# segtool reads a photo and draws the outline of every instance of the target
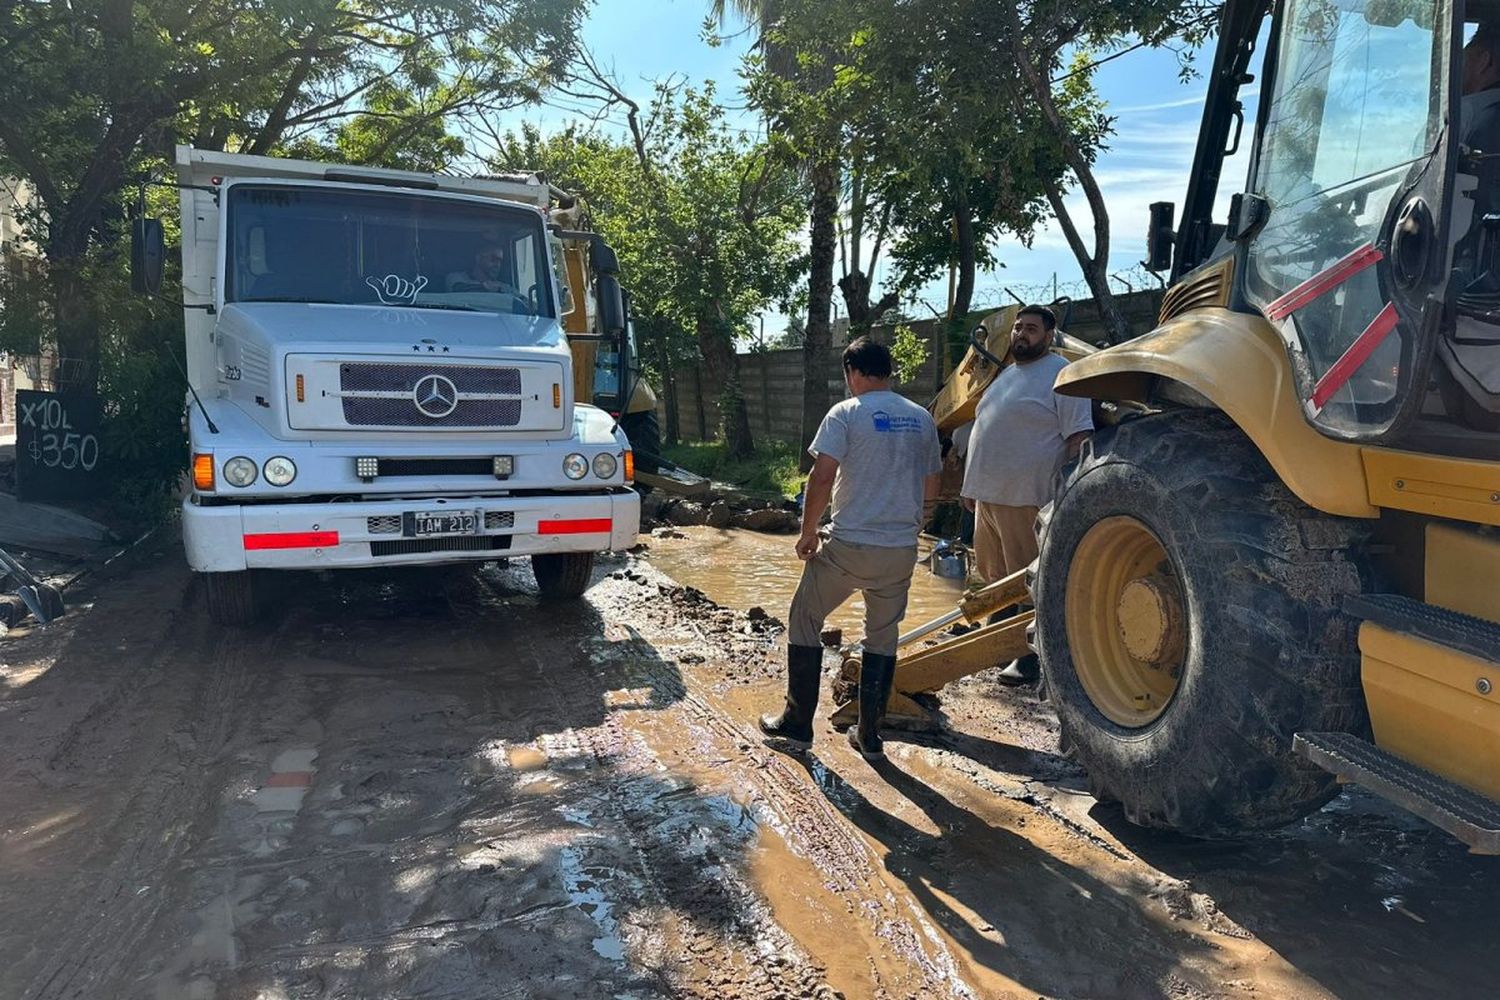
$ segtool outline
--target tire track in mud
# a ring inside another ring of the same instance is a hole
[[[629,908],[611,927],[597,920],[605,940],[613,933],[637,969],[621,971],[627,978],[644,979],[667,996],[725,1000],[755,997],[818,998],[835,996],[823,983],[823,971],[774,919],[767,904],[724,855],[726,847],[712,833],[722,822],[722,815],[696,815],[704,800],[688,781],[670,778],[640,732],[622,726],[618,711],[606,710],[596,724],[541,733],[532,742],[552,761],[584,760],[586,779],[573,785],[594,811],[564,861],[563,881],[577,880],[579,872],[622,867],[607,858],[623,845],[633,871],[612,881],[585,904],[595,909]],[[528,632],[526,657],[557,718],[567,718],[578,697],[598,697],[598,692],[573,671],[548,669],[543,642]],[[632,673],[651,687],[653,701],[675,701],[687,695],[678,678],[655,668],[650,657],[631,658]],[[611,645],[601,637],[584,642],[584,650]],[[517,650],[508,642],[503,652],[514,657]],[[733,830],[729,836],[748,839],[748,833]],[[598,853],[604,864],[589,864]]]
[[[841,897],[870,923],[876,935],[891,947],[897,958],[919,974],[921,996],[946,996],[970,1000],[977,996],[964,981],[952,954],[936,929],[908,895],[898,895],[880,874],[883,866],[866,841],[850,829],[847,820],[803,771],[698,695],[689,694],[683,704],[696,721],[753,764],[751,796],[775,818],[771,824],[793,851],[811,860],[825,878],[825,887]],[[901,989],[902,985],[892,983],[886,988]]]
[[[670,693],[675,705],[707,739],[710,756],[732,767],[739,792],[792,851],[810,861],[821,874],[826,888],[870,926],[874,936],[889,947],[893,955],[880,957],[914,976],[917,982],[890,982],[881,962],[872,961],[870,971],[882,995],[971,998],[977,995],[964,981],[955,958],[937,930],[910,896],[894,889],[882,875],[883,863],[802,766],[764,744],[760,735],[745,729],[709,699],[689,689],[658,660],[644,658],[643,680]],[[676,616],[671,625],[689,630],[697,640],[695,649],[728,657],[729,653],[693,616],[700,607],[696,602]],[[638,566],[621,578],[647,584],[647,589],[666,591],[652,576],[640,577]],[[635,605],[639,591],[625,590],[626,600]],[[659,608],[651,617],[661,619]]]
[[[245,634],[225,630],[213,635],[200,623],[197,641],[185,646],[176,640],[148,663],[132,667],[139,675],[97,710],[85,714],[63,740],[52,759],[60,764],[87,755],[87,741],[118,726],[109,721],[141,710],[147,696],[188,676],[202,678],[189,697],[152,702],[144,717],[168,720],[168,730],[157,738],[142,740],[132,754],[129,803],[110,826],[112,840],[95,873],[89,876],[89,920],[72,920],[67,930],[52,939],[51,954],[20,996],[28,1000],[101,997],[106,984],[117,981],[163,913],[176,903],[165,890],[169,870],[177,867],[195,842],[208,834],[216,821],[222,776],[218,755],[230,738],[238,705],[244,703],[252,682],[246,664],[263,651],[269,640],[250,642]],[[96,868],[90,859],[79,866],[85,873]],[[79,909],[72,899],[63,901],[64,908]],[[157,732],[149,726],[136,728],[147,733]]]

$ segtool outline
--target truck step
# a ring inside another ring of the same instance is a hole
[[[1500,804],[1391,754],[1354,735],[1339,732],[1295,733],[1293,746],[1296,754],[1345,781],[1355,782],[1437,826],[1469,846],[1473,854],[1500,855]]]
[[[1392,594],[1372,594],[1347,597],[1343,607],[1348,614],[1386,628],[1494,662],[1500,662],[1500,624],[1476,617]]]

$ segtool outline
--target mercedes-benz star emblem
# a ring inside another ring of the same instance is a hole
[[[413,392],[413,400],[416,407],[423,415],[434,419],[445,417],[452,413],[458,405],[458,394],[455,384],[448,378],[434,373],[422,377],[416,382]]]

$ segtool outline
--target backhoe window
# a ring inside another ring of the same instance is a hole
[[[1247,295],[1275,318],[1285,296],[1355,252],[1379,243],[1393,198],[1437,146],[1441,121],[1442,63],[1435,55],[1434,29],[1448,15],[1442,0],[1286,0],[1278,30],[1278,54],[1253,187],[1270,205],[1270,218],[1250,249]],[[1390,323],[1393,313],[1379,320],[1386,305],[1373,265],[1295,305],[1279,322],[1297,358],[1304,398],[1320,383],[1325,388],[1320,421],[1349,431],[1382,422],[1397,391],[1401,348],[1399,329],[1368,337],[1361,346],[1376,345],[1347,378],[1342,370],[1326,377],[1362,334]]]

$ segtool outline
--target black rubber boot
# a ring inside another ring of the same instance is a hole
[[[867,760],[879,760],[884,758],[883,743],[879,735],[879,728],[893,683],[896,659],[894,655],[878,654],[867,651],[863,653],[859,687],[859,717],[857,725],[849,729],[848,738],[851,746]]]
[[[1009,686],[1024,686],[1036,683],[1040,678],[1039,660],[1035,654],[1029,654],[1013,661],[1000,671],[997,678],[1002,685]]]
[[[788,682],[784,710],[778,715],[765,715],[759,721],[759,728],[766,736],[783,740],[800,749],[810,749],[813,738],[813,719],[818,699],[822,659],[822,647],[788,644]]]

